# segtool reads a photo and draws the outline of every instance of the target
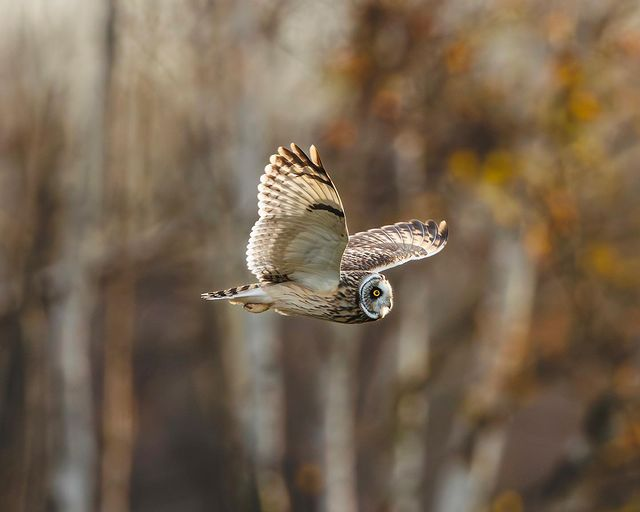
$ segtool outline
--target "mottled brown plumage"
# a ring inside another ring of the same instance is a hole
[[[390,284],[379,272],[414,259],[422,259],[438,253],[446,245],[448,233],[446,221],[436,224],[432,219],[425,222],[414,220],[374,229],[349,236],[343,206],[335,186],[323,166],[316,148],[311,145],[310,158],[294,143],[290,150],[281,146],[276,154],[272,155],[258,186],[259,219],[252,229],[247,249],[247,266],[260,282],[201,295],[206,301],[223,299],[242,304],[248,311],[261,312],[270,309],[285,315],[301,315],[343,323],[360,323],[383,318],[393,307],[393,294]]]

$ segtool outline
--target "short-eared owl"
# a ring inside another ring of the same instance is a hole
[[[443,249],[447,241],[447,225],[444,220],[438,225],[432,219],[425,222],[413,220],[349,235],[342,203],[336,188],[323,166],[316,147],[310,146],[311,159],[294,143],[290,150],[280,146],[277,154],[272,155],[258,186],[259,219],[252,229],[247,249],[247,266],[260,282],[219,291],[201,294],[207,300],[226,299],[235,304],[243,304],[246,310],[257,313],[272,309],[284,315],[302,315],[343,323],[361,323],[382,319],[393,307],[392,285],[379,272],[412,260],[433,256]]]

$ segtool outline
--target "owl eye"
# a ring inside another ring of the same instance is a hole
[[[376,298],[380,297],[381,293],[381,290],[378,288],[374,288],[371,293],[372,296]]]

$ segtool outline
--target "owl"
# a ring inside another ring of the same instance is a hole
[[[259,282],[200,295],[204,300],[227,300],[233,304],[242,304],[249,312],[260,313],[271,309],[283,315],[300,315],[342,323],[359,323],[375,321],[385,317],[393,308],[393,292],[389,281],[380,272],[412,260],[430,257],[441,251],[447,243],[448,230],[446,222],[412,220],[349,235],[342,203],[336,188],[324,167],[316,147],[310,146],[310,158],[294,143],[289,148],[279,147],[277,154],[272,155],[258,186],[258,220],[252,228],[246,252],[247,266]]]

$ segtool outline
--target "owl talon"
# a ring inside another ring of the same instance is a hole
[[[248,303],[243,305],[244,309],[250,312],[255,313],[261,313],[268,310],[271,306],[270,304]]]

